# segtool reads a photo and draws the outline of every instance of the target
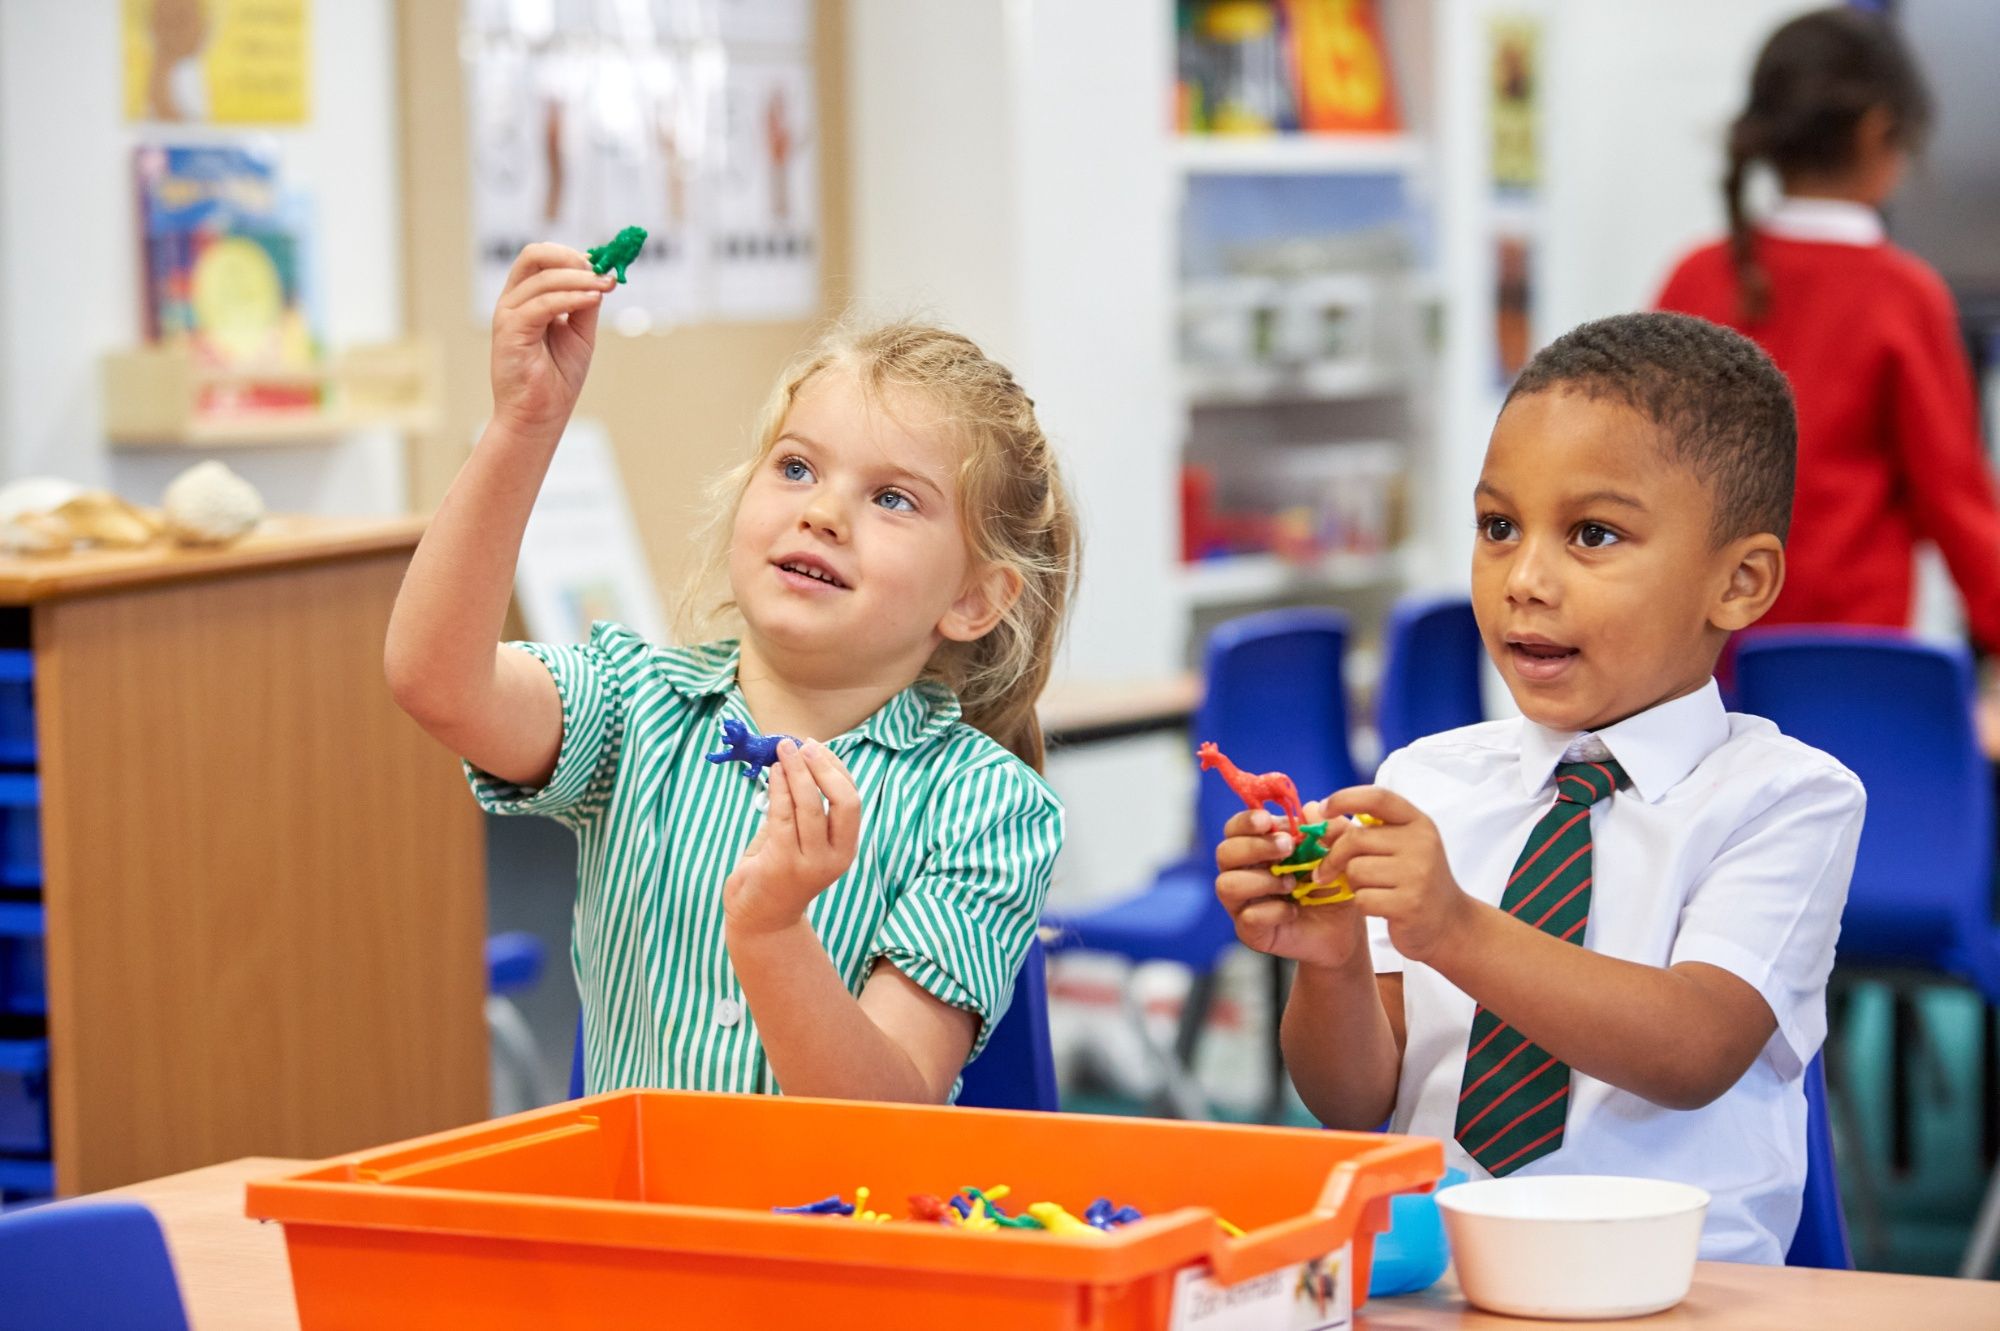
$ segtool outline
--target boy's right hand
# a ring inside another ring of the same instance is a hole
[[[560,434],[580,394],[592,355],[601,299],[616,284],[614,276],[594,274],[589,259],[579,251],[551,242],[526,245],[512,266],[494,314],[490,364],[495,420],[528,433]]]
[[[1366,950],[1365,919],[1351,901],[1305,908],[1289,895],[1299,881],[1293,876],[1271,874],[1269,866],[1288,856],[1294,844],[1279,820],[1266,810],[1246,810],[1233,816],[1225,826],[1225,839],[1217,848],[1216,894],[1230,914],[1240,940],[1252,949],[1312,965],[1338,968]],[[1306,822],[1324,818],[1321,802],[1305,805]]]

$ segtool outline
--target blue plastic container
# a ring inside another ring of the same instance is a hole
[[[48,1102],[48,1042],[44,1039],[0,1040],[0,1154],[47,1157],[50,1149]]]
[[[1391,1228],[1377,1238],[1366,1296],[1376,1298],[1422,1291],[1438,1280],[1449,1265],[1450,1251],[1434,1194],[1467,1179],[1464,1172],[1449,1168],[1431,1193],[1398,1194],[1390,1199]]]
[[[0,650],[0,766],[33,766],[37,757],[36,731],[32,697],[33,664],[31,652],[23,649]]]
[[[29,1159],[0,1157],[0,1203],[11,1204],[35,1202],[48,1199],[54,1195],[54,1176],[53,1163],[46,1159]]]
[[[32,902],[0,902],[0,1015],[45,1016],[47,1008],[44,965],[44,913],[40,904]]]
[[[0,772],[0,886],[18,889],[40,887],[42,878],[39,779],[31,773]]]

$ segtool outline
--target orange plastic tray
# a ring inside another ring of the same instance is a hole
[[[1176,1274],[1199,1263],[1226,1286],[1353,1245],[1354,1286],[1363,1289],[1372,1235],[1385,1227],[1392,1193],[1425,1190],[1443,1173],[1442,1146],[1432,1139],[1264,1127],[662,1091],[623,1090],[344,1158],[247,1187],[247,1214],[283,1223],[304,1331],[465,1327],[488,1331],[622,1327],[920,1327],[941,1331],[970,1327],[1098,1329],[1166,1327]],[[1049,1199],[1078,1213],[1098,1195],[1138,1207],[1147,1218],[1099,1238],[778,1215],[769,1209],[870,1187],[872,1207],[902,1215],[907,1194],[1009,1184],[1011,1208]],[[1218,1214],[1247,1231],[1240,1240],[1221,1233]]]

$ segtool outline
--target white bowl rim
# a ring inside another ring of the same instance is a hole
[[[1466,1216],[1533,1224],[1592,1224],[1660,1219],[1688,1214],[1706,1208],[1713,1198],[1705,1189],[1679,1181],[1620,1175],[1576,1174],[1476,1180],[1435,1192],[1437,1206]],[[1588,1187],[1610,1184],[1633,1185],[1657,1195],[1661,1204],[1657,1209],[1595,1215],[1525,1215],[1480,1204],[1485,1200],[1533,1190],[1559,1190],[1572,1182]]]

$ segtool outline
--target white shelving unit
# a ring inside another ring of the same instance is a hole
[[[1393,588],[1403,577],[1401,553],[1393,550],[1374,554],[1336,553],[1306,562],[1294,562],[1272,554],[1241,555],[1203,560],[1182,567],[1180,589],[1191,607],[1204,608],[1298,597],[1320,596],[1362,590]]]
[[[1421,225],[1406,229],[1408,259],[1384,259],[1360,239],[1382,225],[1354,221],[1345,232],[1328,218],[1367,213],[1332,201],[1391,195],[1418,202],[1398,218],[1435,213],[1435,178],[1444,165],[1433,98],[1434,0],[1399,0],[1384,7],[1403,132],[1367,134],[1185,135],[1171,139],[1166,157],[1179,209],[1175,315],[1188,322],[1175,363],[1183,462],[1209,467],[1225,512],[1284,507],[1294,494],[1310,509],[1316,501],[1308,485],[1289,478],[1335,460],[1343,448],[1391,443],[1401,468],[1404,540],[1417,517],[1414,503],[1436,450],[1439,357],[1427,334],[1442,325],[1437,259]],[[1210,557],[1183,564],[1176,582],[1192,655],[1208,628],[1221,619],[1280,603],[1331,603],[1354,612],[1358,637],[1371,637],[1377,616],[1415,575],[1404,547],[1362,552],[1339,550],[1303,562],[1265,553]],[[1235,288],[1264,288],[1279,302],[1294,301],[1322,274],[1379,291],[1377,304],[1360,303],[1358,345],[1313,359],[1318,347],[1273,344],[1268,325],[1251,335],[1227,321]],[[1265,227],[1252,242],[1278,251],[1295,212],[1297,247],[1321,246],[1325,266],[1289,277],[1284,262],[1258,269],[1229,225],[1238,199]],[[1245,478],[1267,468],[1268,503],[1252,502]],[[1161,0],[1159,22],[1171,23],[1172,7]],[[1211,340],[1207,321],[1219,317],[1221,336]]]
[[[1184,135],[1177,138],[1172,155],[1176,168],[1188,175],[1288,175],[1373,174],[1414,170],[1425,164],[1424,145],[1411,134],[1381,134]]]

